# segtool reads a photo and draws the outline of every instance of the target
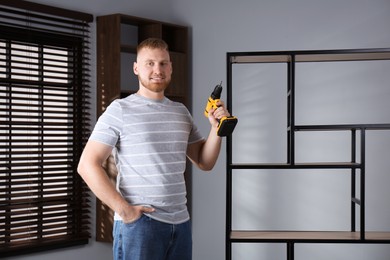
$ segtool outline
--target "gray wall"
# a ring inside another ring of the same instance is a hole
[[[37,2],[89,12],[96,16],[115,12],[189,25],[192,33],[192,60],[193,112],[194,118],[204,135],[208,134],[209,126],[203,115],[205,101],[215,84],[222,80],[226,84],[226,52],[242,51],[292,50],[390,47],[390,36],[388,28],[390,21],[390,2],[386,0],[295,0],[245,0],[241,1],[223,0],[118,1],[96,0],[75,1],[41,0]],[[297,172],[296,177],[285,172],[258,174],[254,172],[249,174],[250,179],[236,178],[235,201],[236,208],[234,225],[239,228],[348,229],[348,213],[346,209],[348,193],[344,188],[348,183],[347,174],[336,174]],[[280,152],[285,148],[283,132],[267,132],[264,126],[272,126],[271,131],[284,124],[285,110],[278,105],[284,106],[283,92],[274,86],[281,86],[284,81],[264,78],[256,66],[235,68],[237,95],[234,100],[235,110],[240,121],[237,127],[236,160],[285,160]],[[345,102],[347,96],[341,93],[324,97],[322,90],[332,85],[332,90],[338,90],[337,86],[344,87],[343,81],[357,86],[358,100],[374,113],[374,118],[363,113],[363,119],[390,122],[389,110],[390,104],[383,101],[390,96],[389,87],[388,62],[383,69],[369,66],[370,80],[364,84],[356,84],[335,71],[332,77],[324,78],[322,71],[331,71],[333,66],[308,68],[300,67],[299,77],[302,93],[299,98],[302,102],[297,109],[302,115],[299,120],[312,123],[316,114],[324,114],[323,122],[329,122],[334,119],[342,121],[358,106],[351,99],[346,113],[339,115],[344,109],[338,102],[317,106],[331,100]],[[215,260],[224,259],[225,223],[225,146],[223,146],[219,161],[212,172],[206,173],[193,169],[193,224],[194,260]],[[374,192],[367,194],[368,228],[375,230],[390,229],[390,208],[386,199],[390,197],[390,192],[385,185],[390,181],[388,172],[389,162],[385,160],[390,153],[389,134],[381,132],[369,137],[368,149],[374,154],[367,158],[373,176],[368,179],[367,189]],[[386,245],[296,245],[296,259],[389,259],[390,246]],[[343,134],[325,137],[311,136],[307,139],[301,138],[303,150],[298,153],[300,160],[332,159],[337,155],[346,156],[341,144],[346,144]],[[14,259],[111,259],[111,248],[104,244],[95,242],[91,238],[91,245]],[[234,246],[234,259],[285,259],[285,246],[276,244]],[[309,154],[305,151],[312,149],[312,141],[325,148]],[[380,105],[370,99],[372,92],[382,96]],[[368,83],[376,87],[375,91],[363,92]],[[278,75],[280,68],[274,68],[266,75]],[[254,102],[240,103],[249,96],[255,98]],[[360,67],[353,67],[352,75],[359,75]],[[315,199],[323,199],[324,207],[318,207]],[[265,85],[263,89],[249,89],[260,84]],[[248,153],[248,149],[254,149],[249,157],[239,155]],[[252,121],[252,114],[260,116]],[[271,113],[266,113],[264,109],[271,109]],[[296,200],[290,204],[290,196]],[[310,75],[305,73],[306,69],[310,69]],[[361,118],[351,118],[357,122]],[[359,81],[367,79],[362,76]]]
[[[387,27],[390,21],[390,1],[314,1],[310,0],[290,1],[273,0],[263,1],[252,0],[236,1],[227,0],[201,1],[176,1],[174,13],[190,23],[193,29],[193,113],[196,122],[207,132],[207,124],[202,115],[205,97],[216,83],[222,80],[226,83],[226,52],[239,51],[254,51],[390,47],[390,36]],[[282,172],[277,174],[269,173],[262,175],[251,173],[251,179],[236,177],[235,202],[236,208],[234,225],[238,228],[283,228],[297,229],[301,228],[316,229],[348,229],[348,213],[343,205],[348,207],[348,185],[348,177],[344,174],[337,174],[326,175],[322,173],[310,174],[300,173],[296,176]],[[275,87],[279,82],[269,85],[260,70],[243,70],[240,74],[236,68],[237,73],[235,86],[242,99],[235,97],[236,103],[251,98],[244,108],[234,104],[239,121],[235,138],[243,137],[242,143],[247,145],[236,151],[236,155],[256,156],[258,160],[282,160],[286,153],[280,154],[285,145],[285,138],[278,131],[269,137],[264,125],[273,127],[268,132],[285,123],[284,99]],[[193,195],[194,259],[223,259],[225,215],[225,157],[223,149],[218,165],[211,174],[205,174],[197,170],[193,171]],[[368,189],[375,192],[368,195],[368,227],[375,230],[380,227],[390,229],[390,214],[387,200],[390,194],[384,183],[390,183],[388,171],[389,163],[382,159],[389,154],[389,135],[382,134],[382,146],[375,147],[381,142],[374,137],[370,146],[378,155],[382,153],[381,168],[374,170],[374,178],[369,179]],[[389,259],[390,247],[386,245],[296,245],[296,259]],[[234,259],[285,259],[285,245],[240,245],[234,246]],[[390,98],[387,73],[389,67],[387,63],[387,70],[380,74],[386,79],[378,86],[382,88],[378,93]],[[390,114],[383,112],[389,110],[389,103],[382,102],[382,108],[377,116],[390,123]],[[331,136],[332,151],[337,152],[341,149],[338,142],[342,137]],[[261,83],[267,85],[266,89],[251,90],[251,86],[261,86]],[[310,80],[315,83],[321,83],[312,72]],[[308,157],[307,153],[300,153],[300,159],[318,159]],[[322,199],[324,207],[317,207],[318,198]],[[361,103],[366,105],[373,102],[365,93],[368,100]],[[305,105],[309,112],[313,112],[313,106]],[[331,160],[333,155],[330,151],[325,159]],[[261,112],[271,108],[274,114]],[[301,95],[300,100],[313,101]],[[304,106],[297,108],[301,112],[305,113]],[[302,67],[300,81],[304,84]],[[317,84],[315,88],[321,90],[321,85]],[[308,114],[307,121],[312,118],[312,114]],[[273,114],[282,116],[279,120]],[[386,209],[379,209],[382,204]],[[301,122],[307,119],[300,117]],[[291,203],[290,197],[296,201]]]

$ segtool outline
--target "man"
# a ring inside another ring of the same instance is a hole
[[[99,119],[81,156],[78,171],[95,195],[115,212],[113,253],[115,259],[148,260],[184,260],[192,258],[192,235],[186,203],[186,192],[184,180],[186,157],[199,168],[207,171],[212,169],[219,155],[221,139],[216,133],[219,118],[230,115],[221,101],[219,109],[211,109],[209,113],[211,128],[208,138],[204,139],[194,125],[190,114],[183,104],[171,101],[163,95],[171,80],[172,68],[167,44],[163,40],[151,38],[140,43],[137,49],[137,59],[132,68],[139,80],[139,88],[138,92],[123,99],[113,101]],[[111,184],[102,165],[113,152],[118,172],[117,188]]]

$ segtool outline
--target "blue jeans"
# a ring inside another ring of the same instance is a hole
[[[113,252],[114,260],[192,260],[192,234],[190,221],[177,225],[160,222],[153,219],[143,214],[142,217],[133,223],[126,224],[121,221],[114,221],[113,234],[114,239],[113,248]]]

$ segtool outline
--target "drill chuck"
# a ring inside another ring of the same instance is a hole
[[[222,81],[220,84],[216,85],[216,86],[210,96],[210,98],[214,100],[216,99],[220,99],[222,90],[222,85],[221,87]]]

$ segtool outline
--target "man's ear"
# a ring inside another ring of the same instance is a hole
[[[133,65],[133,71],[135,75],[138,75],[138,67],[137,62],[134,62]]]

